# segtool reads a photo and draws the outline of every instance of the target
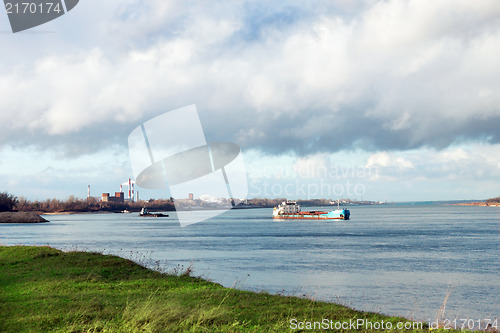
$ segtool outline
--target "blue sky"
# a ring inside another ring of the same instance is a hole
[[[400,201],[462,199],[483,199],[500,195],[500,61],[500,2],[492,0],[466,1],[447,0],[333,1],[284,2],[254,1],[215,1],[211,2],[83,0],[69,13],[56,20],[22,33],[12,34],[6,13],[0,12],[0,37],[3,51],[0,55],[0,189],[31,199],[85,197],[89,183],[94,195],[116,191],[132,174],[127,145],[128,134],[140,124],[156,116],[187,105],[196,104],[207,142],[226,141],[241,145],[249,182],[249,196],[304,198],[316,197]],[[168,193],[142,191],[145,196],[168,197]]]

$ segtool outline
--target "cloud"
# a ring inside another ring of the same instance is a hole
[[[409,168],[414,168],[413,164],[409,161],[401,157],[396,157],[392,154],[387,152],[378,152],[369,157],[365,167],[367,168],[378,167],[391,167],[404,168],[402,169]]]
[[[404,151],[356,152],[343,151],[330,154],[314,154],[306,156],[293,155],[285,155],[280,158],[272,158],[252,150],[247,169],[249,173],[250,197],[303,198],[326,198],[335,199],[342,198],[397,201],[459,200],[468,199],[478,200],[497,196],[499,183],[494,180],[500,178],[500,165],[498,158],[500,151],[500,144],[487,144],[477,142],[451,146],[444,149],[424,148]]]
[[[330,167],[330,157],[325,154],[319,154],[303,157],[298,158],[292,167],[297,177],[304,178],[319,178],[328,172],[328,168]]]
[[[2,189],[18,196],[24,196],[31,199],[42,200],[56,197],[62,199],[67,198],[70,194],[83,198],[87,197],[87,185],[91,185],[92,196],[99,196],[100,193],[118,191],[119,185],[130,177],[131,173],[127,152],[119,147],[111,146],[105,148],[98,152],[90,152],[84,156],[65,158],[60,152],[54,151],[48,153],[34,148],[15,149],[7,148],[1,152],[1,160],[7,162],[1,164],[0,182]]]
[[[377,171],[371,179],[376,181],[380,180],[401,181],[414,181],[418,182],[427,181],[438,181],[445,180],[458,182],[462,181],[491,182],[491,180],[500,177],[500,165],[497,157],[500,153],[500,144],[490,145],[482,143],[473,143],[465,145],[452,146],[442,150],[437,150],[428,148],[408,151],[404,152],[377,152],[368,157],[364,168],[376,168]]]
[[[51,27],[57,34],[8,36],[9,55],[0,56],[6,65],[0,67],[0,144],[57,147],[68,154],[80,154],[112,144],[126,145],[127,133],[141,122],[163,112],[194,103],[198,106],[208,141],[235,141],[247,149],[256,149],[273,154],[292,152],[302,155],[363,147],[367,150],[403,150],[427,147],[442,149],[462,140],[481,140],[492,143],[500,142],[500,66],[496,58],[500,51],[500,4],[495,0],[465,1],[398,0],[358,2],[357,6],[345,1],[274,4],[263,2],[229,2],[186,4],[175,1],[131,1],[88,2]],[[77,21],[81,26],[86,20],[88,29],[67,30]]]

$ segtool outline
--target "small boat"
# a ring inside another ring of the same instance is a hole
[[[132,212],[126,209],[124,210],[122,210],[121,213],[128,214]]]
[[[139,215],[141,217],[169,217],[169,215],[160,213],[151,213],[146,209],[148,208],[143,207]]]
[[[300,206],[294,201],[282,201],[282,203],[273,209],[273,219],[306,219],[310,220],[319,219],[331,219],[348,220],[350,216],[350,211],[346,209],[340,209],[339,204],[337,210],[329,211],[301,211]]]

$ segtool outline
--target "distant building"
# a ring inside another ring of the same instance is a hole
[[[189,193],[189,200],[194,200],[194,196],[193,193]]]
[[[102,193],[102,202],[120,203],[124,203],[124,192],[115,192],[115,196],[110,196],[110,194],[108,193]]]

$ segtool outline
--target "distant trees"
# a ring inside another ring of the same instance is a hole
[[[0,212],[13,211],[17,204],[18,204],[18,200],[16,196],[13,195],[6,192],[1,192],[0,195]]]
[[[32,211],[48,213],[67,212],[90,212],[99,210],[100,208],[99,202],[92,198],[87,200],[76,198],[70,195],[66,201],[53,198],[42,201],[34,200],[36,201],[30,201],[23,197],[20,197],[16,207],[18,211]]]
[[[148,201],[116,203],[117,202],[103,202],[93,198],[80,199],[71,195],[65,200],[55,199],[47,199],[43,201],[30,201],[23,197],[18,198],[10,194],[4,192],[0,194],[0,211],[10,211],[14,210],[21,211],[32,211],[46,213],[69,212],[89,212],[108,211],[115,212],[124,210],[139,211],[142,207],[146,207],[151,211],[175,211],[174,198],[164,199],[152,199]],[[278,199],[258,198],[246,200],[243,206],[272,207],[276,206],[286,199],[282,198]],[[200,200],[191,201],[186,199],[177,201],[179,209],[189,209],[195,206],[199,208],[213,208],[213,204],[204,202]],[[322,199],[298,200],[302,206],[322,206],[331,204],[329,200]],[[489,202],[500,202],[500,197],[487,200]],[[225,204],[230,206],[230,201],[226,200]]]
[[[492,198],[485,201],[488,203],[500,203],[500,197],[495,197],[497,198]]]
[[[149,202],[127,202],[122,203],[102,202],[93,198],[80,199],[71,195],[65,200],[55,199],[48,199],[41,201],[37,200],[31,201],[21,196],[13,206],[19,211],[32,211],[46,213],[79,212],[88,212],[109,211],[113,212],[125,210],[138,211],[143,207],[153,210],[166,210],[171,211],[175,210],[174,203],[168,200],[152,200]]]
[[[265,198],[255,198],[253,199],[249,199],[248,202],[249,204],[254,206],[269,207],[274,207],[280,204],[282,202],[287,200],[284,198],[271,199]]]

